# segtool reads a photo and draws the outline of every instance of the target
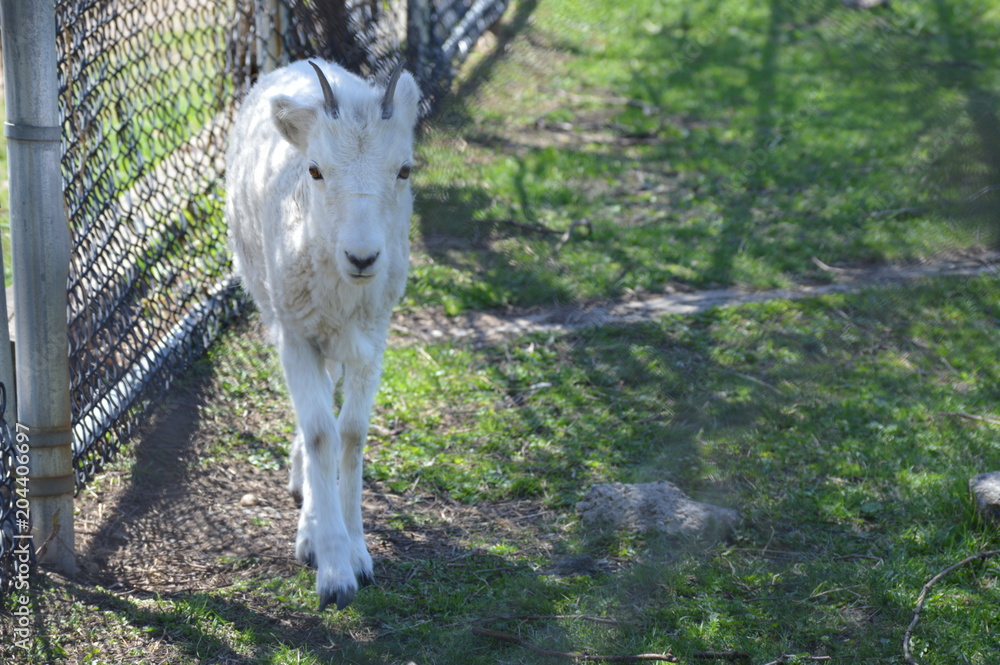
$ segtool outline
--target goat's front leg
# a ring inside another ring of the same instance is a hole
[[[337,482],[340,467],[341,443],[332,407],[333,385],[319,350],[305,339],[283,331],[278,344],[280,356],[289,390],[297,416],[302,459],[302,501],[296,543],[296,557],[300,562],[317,568],[317,589],[321,610],[332,602],[341,610],[354,599],[358,586],[352,564],[351,542],[344,522]]]
[[[341,473],[339,488],[344,520],[351,543],[351,563],[360,586],[365,586],[374,582],[372,561],[365,543],[361,508],[363,451],[369,425],[370,415],[381,372],[381,357],[367,364],[346,364],[344,374],[343,405],[339,417],[339,429],[342,445]]]
[[[302,503],[302,491],[304,480],[303,461],[304,449],[303,436],[301,427],[297,427],[291,447],[291,461],[288,491],[300,507]],[[341,377],[343,369],[340,363],[328,363],[327,367],[331,380],[331,385],[336,386]]]

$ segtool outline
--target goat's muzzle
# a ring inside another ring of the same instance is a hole
[[[357,281],[366,281],[370,279],[374,276],[374,272],[370,270],[380,255],[379,251],[364,257],[360,257],[345,250],[345,254],[349,262],[356,271],[350,273],[350,276]]]

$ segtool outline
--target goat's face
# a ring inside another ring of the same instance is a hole
[[[412,166],[413,132],[418,113],[419,91],[411,74],[397,70],[385,88],[351,86],[334,90],[319,67],[313,64],[324,95],[322,105],[305,104],[284,95],[272,99],[272,119],[280,134],[300,152],[301,180],[298,195],[310,233],[310,241],[324,244],[332,251],[338,271],[347,281],[357,284],[369,283],[386,270],[386,264],[392,258],[386,250],[392,240],[406,242],[412,197],[408,180]]]

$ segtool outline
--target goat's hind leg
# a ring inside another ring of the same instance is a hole
[[[321,610],[332,602],[341,610],[353,600],[358,586],[352,563],[352,546],[343,517],[339,493],[337,489],[341,450],[340,440],[331,400],[333,385],[319,350],[307,341],[294,335],[282,334],[278,345],[285,376],[295,409],[301,436],[303,502],[300,513],[296,543],[296,557],[300,562],[317,567],[316,580]]]

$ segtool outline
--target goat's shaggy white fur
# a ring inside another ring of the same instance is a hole
[[[353,599],[359,586],[372,581],[372,561],[365,545],[361,510],[362,452],[379,377],[391,310],[403,293],[409,264],[409,222],[412,211],[412,196],[408,180],[420,93],[410,73],[402,72],[391,99],[383,86],[360,79],[333,63],[299,61],[262,77],[244,101],[231,134],[227,160],[227,194],[225,211],[236,268],[274,337],[299,424],[293,443],[289,490],[302,500],[295,551],[300,562],[317,567],[317,588],[321,609],[333,601],[341,609]],[[334,388],[343,379],[343,404],[337,417],[333,409]],[[316,69],[321,70],[330,86],[326,92]]]

